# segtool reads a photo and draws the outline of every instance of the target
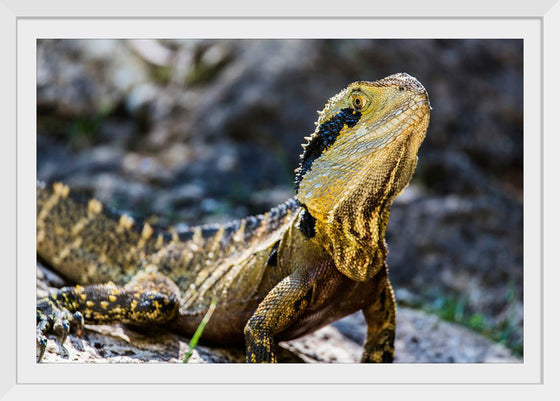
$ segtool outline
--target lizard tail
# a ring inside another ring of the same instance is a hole
[[[154,229],[147,223],[141,225],[125,214],[119,216],[105,210],[100,202],[94,198],[84,201],[70,193],[69,187],[61,183],[54,183],[51,187],[37,181],[37,254],[46,263],[53,266],[63,275],[70,280],[84,284],[92,284],[110,281],[117,283],[126,282],[137,270],[139,261],[162,245],[163,240],[162,235],[154,235]]]

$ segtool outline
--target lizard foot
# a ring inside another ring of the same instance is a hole
[[[59,340],[61,345],[63,345],[69,333],[74,332],[80,336],[84,326],[84,316],[79,312],[72,313],[65,308],[58,305],[55,299],[51,297],[47,297],[37,301],[37,329],[36,333],[37,351],[37,362],[40,362],[44,354],[48,342],[47,338],[47,334],[54,334]]]
[[[385,329],[375,337],[364,344],[364,351],[361,359],[361,363],[392,363],[394,359],[394,339],[395,335],[393,329]]]

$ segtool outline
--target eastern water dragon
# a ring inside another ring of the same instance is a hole
[[[386,263],[387,247],[384,239],[392,202],[408,184],[416,167],[418,150],[425,136],[431,114],[427,92],[418,80],[405,73],[398,73],[375,82],[356,81],[330,99],[320,114],[315,131],[308,137],[295,178],[295,197],[263,214],[222,225],[192,227],[181,232],[174,230],[162,231],[124,215],[118,216],[105,209],[98,200],[78,201],[65,184],[37,185],[37,253],[40,258],[75,285],[62,288],[37,301],[37,331],[38,361],[43,356],[49,333],[57,334],[63,342],[70,330],[81,330],[84,323],[99,324],[125,323],[137,326],[160,325],[191,337],[215,298],[217,306],[202,336],[204,342],[229,346],[245,344],[247,362],[276,362],[275,343],[304,335],[356,311],[362,310],[368,328],[361,362],[392,362],[394,355],[396,306]]]

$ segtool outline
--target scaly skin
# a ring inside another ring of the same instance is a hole
[[[193,334],[213,299],[217,299],[217,307],[203,334],[203,341],[224,345],[245,344],[247,362],[276,362],[275,342],[299,337],[358,310],[363,311],[368,327],[362,362],[389,362],[393,361],[396,308],[386,263],[387,247],[384,239],[392,202],[408,184],[415,170],[418,150],[425,136],[430,114],[428,95],[420,83],[408,74],[396,74],[375,82],[355,82],[329,100],[319,118],[315,132],[307,140],[296,175],[296,197],[264,214],[221,226],[194,227],[185,232],[159,232],[146,223],[135,222],[125,215],[118,218],[105,211],[100,203],[93,199],[86,203],[75,200],[67,187],[59,183],[48,189],[41,184],[37,186],[37,252],[40,257],[68,279],[81,285],[64,288],[37,301],[37,336],[39,361],[44,351],[48,333],[53,332],[64,339],[71,328],[81,330],[84,323],[126,323],[138,326],[160,324],[188,336]]]

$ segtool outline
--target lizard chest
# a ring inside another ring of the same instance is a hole
[[[383,269],[371,279],[363,282],[355,281],[345,276],[336,269],[333,262],[329,261],[322,266],[318,275],[314,279],[313,289],[309,302],[300,318],[278,335],[278,340],[288,340],[300,337],[368,306],[375,302],[383,290],[387,277],[387,271]]]

